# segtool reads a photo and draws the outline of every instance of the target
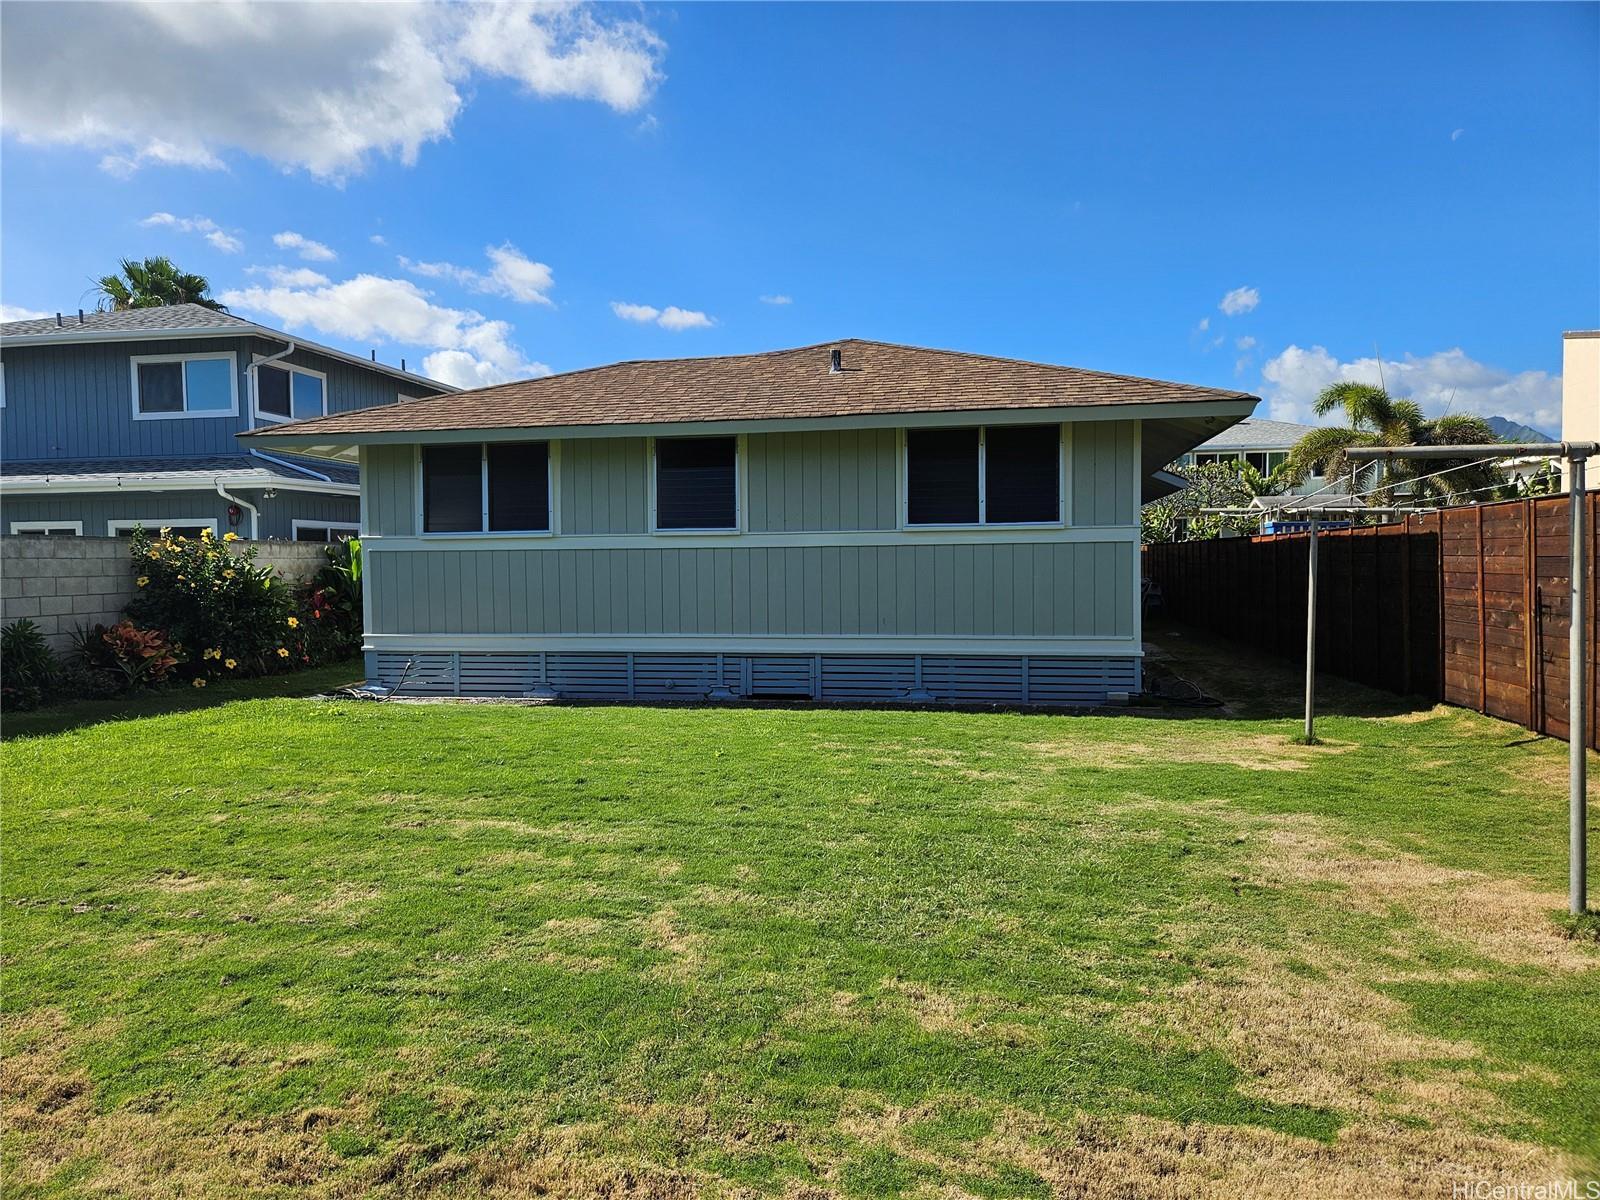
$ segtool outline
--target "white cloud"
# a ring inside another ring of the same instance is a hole
[[[715,322],[703,311],[685,310],[676,306],[667,306],[657,320],[659,326],[674,332],[695,328],[710,328]]]
[[[331,261],[337,258],[337,253],[324,244],[307,238],[298,232],[284,231],[274,235],[273,242],[278,248],[295,250],[301,258],[310,261]]]
[[[1196,334],[1208,332],[1210,325],[1210,317],[1203,317],[1197,324],[1195,330]]]
[[[1561,377],[1540,370],[1513,372],[1471,359],[1460,347],[1423,356],[1410,355],[1381,363],[1381,380],[1393,397],[1415,399],[1430,416],[1448,411],[1486,416],[1500,415],[1552,432],[1561,426]],[[1379,359],[1368,357],[1342,362],[1320,345],[1305,349],[1292,344],[1262,366],[1263,392],[1275,420],[1314,421],[1310,404],[1326,385],[1343,380],[1380,383]]]
[[[1453,129],[1449,139],[1453,142],[1458,141],[1463,136],[1466,131],[1462,128]]]
[[[32,310],[24,307],[0,303],[0,322],[7,322],[40,319],[52,316],[54,314],[37,310]]]
[[[1247,351],[1254,348],[1257,344],[1257,340],[1253,336],[1245,335],[1236,339],[1236,348],[1242,351]]]
[[[686,310],[677,306],[669,306],[662,310],[650,305],[613,301],[610,306],[615,315],[622,319],[640,323],[653,323],[672,332],[679,332],[694,328],[709,328],[715,324],[715,320],[702,311]]]
[[[98,149],[104,170],[125,177],[150,164],[220,170],[228,153],[240,151],[335,182],[363,170],[375,155],[414,165],[422,146],[447,136],[477,83],[492,76],[514,79],[533,97],[596,100],[619,112],[637,111],[659,84],[665,45],[649,27],[614,10],[581,4],[475,3],[338,4],[301,2],[197,5],[140,0],[87,10],[68,4],[7,4],[0,56],[0,123],[23,141]]]
[[[1259,305],[1260,297],[1258,289],[1251,287],[1240,287],[1231,290],[1225,294],[1219,303],[1219,308],[1225,315],[1236,316],[1253,311]]]
[[[613,301],[610,306],[615,315],[621,319],[644,323],[655,321],[660,315],[660,311],[653,306]]]
[[[777,306],[784,306],[792,304],[792,298],[785,294],[776,294],[772,295],[763,295],[759,297],[760,301],[765,304]]]
[[[336,284],[326,281],[308,286],[275,284],[225,291],[220,299],[232,308],[270,315],[289,330],[310,329],[329,336],[356,342],[396,343],[431,350],[422,364],[426,373],[459,386],[478,386],[550,373],[547,365],[527,359],[512,340],[513,328],[505,321],[487,319],[478,312],[435,305],[424,290],[407,280],[362,274]]]
[[[241,240],[229,234],[209,218],[198,216],[190,218],[180,218],[168,212],[156,212],[143,219],[140,224],[146,227],[164,227],[187,233],[200,233],[209,244],[225,253],[238,253],[244,248]]]
[[[485,253],[490,263],[490,271],[484,272],[446,262],[417,262],[400,255],[398,260],[403,269],[425,277],[447,279],[475,292],[498,295],[524,303],[553,304],[547,294],[554,286],[552,270],[548,265],[528,259],[520,250],[508,242],[498,247],[487,247]]]
[[[304,288],[325,286],[332,282],[328,277],[308,267],[288,267],[277,265],[255,266],[245,268],[248,274],[264,274],[275,287]]]
[[[388,244],[386,238],[381,233],[375,233],[369,236],[369,243],[382,247]]]

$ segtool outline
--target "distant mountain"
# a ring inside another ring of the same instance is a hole
[[[1486,417],[1487,424],[1496,437],[1509,442],[1533,442],[1548,443],[1560,440],[1532,427],[1500,416]]]

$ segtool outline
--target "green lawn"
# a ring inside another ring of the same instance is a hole
[[[1564,926],[1565,747],[1470,713],[1405,707],[1346,689],[1322,729],[1326,746],[1298,747],[1288,716],[1081,717],[933,712],[413,705],[269,698],[91,724],[43,716],[3,746],[3,1195],[1282,1196],[1308,1191],[1449,1195],[1452,1181],[1587,1177],[1600,1161],[1600,950],[1591,927]]]

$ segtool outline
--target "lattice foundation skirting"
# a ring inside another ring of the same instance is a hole
[[[1140,690],[1140,661],[1134,657],[1092,656],[1046,656],[651,653],[596,652],[504,653],[415,653],[381,651],[366,653],[367,688],[382,694],[511,698],[541,696],[563,699],[678,701],[753,699],[806,699],[828,702],[898,701],[957,704],[1101,705],[1116,693],[1132,694]]]

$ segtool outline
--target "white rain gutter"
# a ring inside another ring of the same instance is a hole
[[[226,491],[223,480],[219,478],[215,483],[215,488],[218,495],[231,503],[248,510],[250,514],[250,537],[252,541],[259,540],[259,512],[256,507],[243,499]]]
[[[280,458],[259,450],[252,449],[248,452],[255,457],[298,472],[324,482],[333,482],[331,477],[304,465]]]

